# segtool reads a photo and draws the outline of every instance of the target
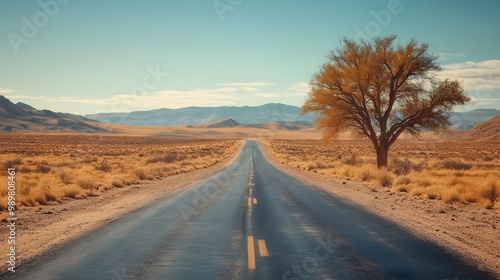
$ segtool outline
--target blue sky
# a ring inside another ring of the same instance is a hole
[[[287,0],[280,1],[258,0],[177,0],[168,1],[152,0],[140,1],[54,0],[26,1],[0,0],[0,93],[15,101],[25,102],[36,107],[81,114],[101,112],[146,110],[164,107],[175,108],[190,106],[255,105],[277,102],[300,106],[304,101],[309,80],[325,61],[329,51],[338,48],[342,37],[352,38],[397,35],[402,44],[413,38],[430,44],[432,52],[441,54],[440,64],[444,67],[440,76],[463,80],[468,93],[473,97],[473,103],[462,110],[481,108],[500,108],[500,1],[430,1],[391,0],[341,1]]]

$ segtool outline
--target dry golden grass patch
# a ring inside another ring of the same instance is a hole
[[[175,174],[184,173],[208,167],[225,160],[235,152],[240,141],[234,140],[175,139],[169,138],[106,136],[72,135],[0,135],[0,210],[5,210],[7,205],[7,168],[16,167],[16,195],[17,205],[32,206],[52,204],[68,198],[83,198],[114,187],[123,187],[144,180],[152,180]]]
[[[341,140],[331,141],[327,144],[314,140],[269,140],[263,142],[267,149],[283,163],[296,168],[332,176],[366,181],[381,186],[391,187],[395,191],[406,192],[413,196],[425,199],[440,199],[448,203],[478,203],[489,209],[493,208],[500,209],[500,141],[464,141],[430,142],[399,141],[392,147],[389,156],[390,162],[388,168],[378,170],[376,166],[376,154],[368,141]]]

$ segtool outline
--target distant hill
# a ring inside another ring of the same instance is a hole
[[[496,116],[500,116],[500,110],[492,109],[476,109],[471,111],[463,112],[456,112],[451,114],[450,120],[452,124],[452,129],[461,130],[467,130],[471,129],[477,125],[481,123],[485,122]]]
[[[269,123],[253,124],[245,125],[238,122],[230,118],[219,121],[206,124],[194,125],[187,125],[186,128],[254,128],[272,130],[283,130],[296,131],[304,129],[312,128],[312,124],[308,122],[296,121],[298,122],[281,122]]]
[[[82,116],[65,113],[58,113],[47,110],[39,110],[27,104],[19,102],[20,103],[15,104],[0,94],[0,133],[9,132],[45,132],[49,131],[58,132],[82,132],[86,133],[105,132],[108,130],[85,123],[86,122],[96,122]]]
[[[192,128],[227,128],[242,127],[246,127],[246,126],[241,124],[230,118],[229,118],[227,119],[226,119],[210,123],[197,125],[188,125],[185,127]]]
[[[27,104],[21,102],[17,102],[16,105],[21,108],[27,110],[37,110],[37,109]]]
[[[208,124],[204,127],[209,128],[227,128],[238,127],[242,127],[243,125],[237,122],[232,119],[227,119]]]
[[[240,107],[232,106],[210,107],[191,107],[176,109],[159,109],[147,111],[138,111],[127,113],[103,113],[86,115],[85,117],[102,122],[138,126],[155,126],[153,127],[168,126],[195,125],[210,123],[230,119],[244,125],[275,122],[292,122],[296,121],[311,122],[314,120],[314,114],[308,114],[301,116],[301,108],[294,106],[277,103],[271,103],[259,106],[244,106]]]
[[[461,135],[460,139],[465,140],[500,140],[500,116],[495,116],[489,120],[478,125]]]
[[[251,127],[266,129],[277,130],[299,130],[313,127],[312,123],[303,121],[297,121],[293,122],[278,122],[268,123],[254,124],[248,125]]]

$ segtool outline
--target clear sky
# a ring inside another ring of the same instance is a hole
[[[189,106],[254,105],[276,102],[300,106],[305,99],[308,83],[312,76],[326,60],[328,52],[339,47],[341,37],[354,38],[394,35],[404,44],[412,38],[431,44],[430,51],[441,55],[442,76],[461,79],[474,102],[463,110],[482,108],[500,108],[500,0],[480,1],[452,0],[448,1],[384,0],[349,1],[291,0],[147,0],[141,1],[119,0],[0,0],[0,93],[15,102],[21,101],[39,108],[82,114],[101,112],[146,110],[160,108],[176,108]]]

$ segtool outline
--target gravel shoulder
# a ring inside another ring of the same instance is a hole
[[[395,192],[388,188],[370,186],[368,183],[351,181],[317,174],[312,172],[296,169],[282,163],[266,150],[265,146],[259,143],[260,148],[265,158],[280,170],[308,185],[315,186],[332,194],[346,199],[369,211],[396,223],[421,238],[439,244],[451,252],[460,256],[467,261],[480,269],[492,272],[500,279],[500,213],[496,210],[486,210],[476,204],[463,205],[447,204],[438,200],[426,200],[414,199],[405,193]]]
[[[16,268],[37,256],[58,245],[64,244],[105,225],[135,210],[157,201],[176,194],[195,182],[207,178],[232,164],[238,157],[244,145],[244,141],[230,158],[226,161],[207,168],[187,173],[169,176],[157,181],[148,181],[122,188],[114,188],[84,199],[68,199],[59,204],[39,207],[27,207],[23,210],[15,210],[18,221],[16,228]],[[7,222],[3,220],[0,224],[1,228],[0,235],[1,252],[7,252],[9,246],[7,242],[8,232],[6,226]],[[7,271],[7,265],[1,265],[0,274]],[[0,220],[7,216],[3,215]]]

